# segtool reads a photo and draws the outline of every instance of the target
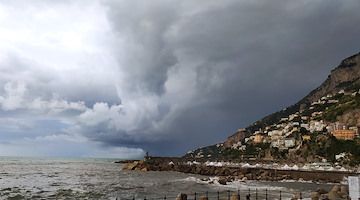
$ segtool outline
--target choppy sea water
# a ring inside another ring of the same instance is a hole
[[[174,172],[149,172],[127,171],[122,170],[123,164],[115,164],[113,159],[101,159],[37,158],[0,157],[0,199],[130,199],[174,199],[180,193],[184,193],[188,194],[188,199],[195,199],[195,192],[197,198],[207,194],[210,199],[226,198],[229,194],[240,193],[242,200],[250,193],[252,199],[256,199],[256,189],[258,199],[265,199],[266,195],[270,199],[280,199],[280,194],[282,199],[288,199],[292,198],[294,194],[302,192],[304,198],[309,197],[310,192],[320,188],[329,189],[333,186],[329,184],[301,183],[297,182],[271,182],[249,181],[245,183],[239,182],[234,182],[227,185],[221,185],[217,183],[211,184],[201,180],[210,177]]]

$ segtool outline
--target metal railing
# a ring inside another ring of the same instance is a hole
[[[280,200],[284,199],[284,195],[283,191],[279,190],[260,190],[256,189],[254,190],[249,189],[245,190],[238,190],[236,191],[232,190],[209,192],[208,191],[204,192],[196,192],[187,194],[181,193],[176,196],[172,196],[154,197],[156,196],[150,197],[145,196],[141,197],[135,196],[132,198],[121,198],[119,197],[115,199],[118,200],[173,200],[242,200],[240,199],[247,200],[273,200],[275,199]],[[286,193],[287,198],[292,198],[291,194]],[[302,199],[302,195],[300,192],[299,195],[300,199]]]

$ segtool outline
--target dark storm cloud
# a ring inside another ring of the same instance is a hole
[[[220,142],[230,135],[238,128],[244,127],[266,115],[284,108],[296,102],[321,83],[343,58],[359,52],[360,41],[358,38],[360,31],[358,24],[360,3],[356,1],[285,1],[281,0],[269,1],[230,1],[203,1],[199,3],[160,1],[108,1],[105,5],[109,7],[108,17],[122,47],[113,47],[118,51],[119,69],[123,72],[119,95],[120,99],[137,102],[137,97],[155,97],[149,103],[160,109],[154,114],[138,118],[140,128],[129,130],[122,128],[108,129],[109,125],[104,123],[96,132],[87,129],[88,137],[114,145],[141,146],[161,155],[180,155],[194,148]],[[177,83],[185,88],[176,94]],[[158,123],[162,125],[154,128],[154,123]],[[138,108],[145,105],[137,103]],[[184,81],[185,76],[190,81]],[[181,100],[186,95],[186,101]]]
[[[25,0],[0,2],[0,19],[2,36],[0,42],[0,126],[3,131],[10,131],[30,134],[25,140],[12,143],[7,140],[10,146],[0,146],[1,152],[13,152],[24,144],[23,152],[33,149],[34,144],[43,144],[45,149],[54,149],[48,142],[56,143],[59,153],[66,143],[82,144],[80,154],[99,145],[105,148],[96,153],[110,152],[140,156],[143,152],[139,147],[156,155],[181,155],[191,149],[223,141],[237,129],[244,127],[266,115],[284,108],[296,102],[321,83],[338,64],[345,58],[359,52],[360,14],[358,10],[360,2],[356,0],[342,1],[333,0],[265,1],[228,0],[170,1],[166,0],[104,1],[68,1],[54,2],[38,0],[29,5]]]
[[[115,1],[110,3],[109,19],[113,22],[113,27],[115,32],[123,42],[124,55],[119,55],[120,62],[126,63],[126,75],[124,78],[123,84],[131,90],[144,90],[156,93],[160,95],[164,92],[164,84],[166,80],[167,70],[177,62],[176,58],[173,54],[171,47],[169,47],[166,41],[165,35],[177,17],[177,3],[166,1],[156,1],[152,2],[146,1],[123,1],[119,2]]]

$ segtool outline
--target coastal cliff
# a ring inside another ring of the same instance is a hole
[[[359,136],[360,118],[360,53],[347,58],[340,62],[339,66],[334,69],[328,77],[321,85],[295,104],[273,114],[269,115],[245,128],[239,129],[225,141],[217,144],[197,149],[187,153],[183,158],[249,158],[279,160],[289,160],[293,162],[315,162],[325,160],[329,161],[333,163],[337,162],[343,165],[356,165],[360,164],[360,144]],[[339,159],[340,155],[345,155],[344,159]],[[330,149],[331,146],[335,147],[335,150]]]

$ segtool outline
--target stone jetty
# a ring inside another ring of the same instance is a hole
[[[201,164],[188,165],[182,160],[175,160],[178,158],[169,158],[155,157],[153,158],[129,163],[122,169],[126,170],[147,171],[173,171],[194,174],[213,176],[219,177],[218,182],[225,185],[229,182],[234,181],[261,180],[270,181],[291,180],[308,181],[328,183],[339,183],[345,179],[343,178],[355,173],[334,171],[311,171],[289,170],[268,169],[260,168],[230,167],[232,166],[209,166]]]

